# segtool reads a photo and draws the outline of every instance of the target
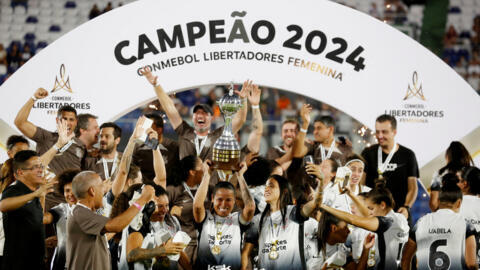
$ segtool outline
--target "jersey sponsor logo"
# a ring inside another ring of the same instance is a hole
[[[225,265],[208,265],[208,270],[231,270],[231,266],[228,266],[224,264]]]
[[[398,232],[397,235],[398,238],[402,238],[407,236],[408,234],[408,232]]]
[[[471,219],[467,219],[467,218],[465,219],[466,223],[473,225],[478,225],[480,224],[480,220]]]
[[[448,229],[444,228],[431,228],[430,230],[429,228],[429,233],[432,234],[447,234],[451,233],[451,229],[449,227]]]
[[[395,163],[390,163],[389,165],[388,163],[385,171],[395,171],[397,169],[398,165]]]

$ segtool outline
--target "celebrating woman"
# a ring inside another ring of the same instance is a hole
[[[244,206],[241,212],[232,212],[235,205],[235,187],[229,182],[219,182],[214,186],[212,197],[213,209],[209,211],[205,211],[204,202],[207,195],[210,178],[208,174],[203,178],[195,197],[193,208],[193,215],[199,231],[199,235],[198,256],[195,265],[195,269],[240,269],[241,265],[241,257],[242,235],[255,214],[255,203],[253,198],[243,177],[247,165],[243,163],[242,169],[236,174]]]

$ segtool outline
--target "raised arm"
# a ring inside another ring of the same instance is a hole
[[[377,218],[375,217],[364,217],[358,216],[342,211],[336,209],[323,204],[322,203],[321,208],[326,211],[340,219],[343,220],[348,223],[356,226],[373,232],[377,231],[377,230],[379,226],[379,222]]]
[[[164,187],[162,188],[166,189],[166,170],[164,160],[160,150],[159,151],[158,146],[153,152],[153,161],[154,165],[155,177],[153,181],[158,185]],[[150,128],[150,129],[147,130],[147,134],[149,134],[149,137],[154,138],[158,140],[158,136],[157,132]]]
[[[293,144],[292,151],[293,158],[302,158],[306,154],[308,150],[304,143],[305,141],[306,135],[306,130],[308,130],[308,127],[311,119],[310,114],[312,110],[312,108],[310,104],[304,104],[301,109],[300,114],[302,119],[302,123],[301,130],[297,135],[295,139]],[[303,129],[305,132],[302,132]]]
[[[252,87],[252,81],[246,80],[243,84],[241,91],[235,91],[238,96],[242,99],[242,106],[239,111],[235,114],[232,120],[232,131],[234,134],[238,132],[246,121],[247,114],[248,110],[247,105],[248,107],[247,97]]]
[[[66,144],[72,139],[75,134],[73,132],[69,135],[67,135],[68,131],[68,127],[66,121],[62,119],[58,120],[57,118],[57,129],[59,136],[57,142],[46,152],[39,158],[42,164],[46,167],[48,166],[48,165],[62,147]]]
[[[145,120],[145,116],[141,116],[138,120],[135,128],[131,136],[123,154],[118,168],[118,171],[112,184],[112,194],[116,197],[123,191],[127,178],[132,158],[132,154],[134,149],[136,139],[140,137],[143,131],[142,126]]]
[[[340,188],[340,185],[338,185],[341,193],[345,193],[350,197],[357,207],[360,213],[365,217],[369,216],[369,211],[365,204],[354,194],[351,191],[347,186],[343,191],[341,186]]]
[[[253,85],[248,94],[247,95],[249,101],[252,107],[252,123],[251,127],[252,129],[248,139],[247,146],[250,152],[258,153],[260,149],[260,144],[263,133],[263,122],[259,105],[260,103],[261,91],[257,85]]]
[[[103,232],[113,232],[117,233],[122,231],[133,219],[140,211],[136,206],[132,204],[126,211],[115,217],[111,219],[106,223],[104,227]],[[154,188],[150,185],[144,185],[140,198],[135,202],[140,205],[143,206],[151,200],[154,194]]]
[[[253,198],[249,191],[248,187],[245,180],[243,176],[246,170],[247,170],[247,166],[245,162],[240,163],[242,167],[241,169],[237,174],[238,183],[239,185],[242,198],[244,205],[241,216],[243,220],[243,221],[250,222],[254,216],[255,210],[255,203]]]
[[[36,132],[37,128],[34,124],[28,121],[29,116],[32,108],[35,102],[34,98],[37,99],[42,99],[48,96],[48,91],[42,88],[38,88],[34,93],[33,97],[29,98],[28,100],[20,110],[17,115],[14,121],[15,126],[26,136],[31,139],[32,139]]]
[[[205,219],[205,214],[206,216],[205,210],[204,203],[206,199],[208,191],[208,188],[210,180],[210,175],[209,173],[210,167],[207,162],[208,162],[208,160],[203,163],[203,167],[204,173],[202,180],[198,189],[195,195],[193,205],[193,214],[195,222],[200,223]]]
[[[301,212],[302,216],[306,217],[308,218],[314,210],[319,208],[322,203],[323,195],[323,180],[317,178],[319,182],[318,184],[314,195],[314,199],[309,201],[304,205],[302,207]]]
[[[142,75],[146,77],[149,83],[153,86],[158,99],[167,116],[169,119],[174,130],[182,123],[182,119],[173,101],[166,93],[162,87],[157,82],[158,77],[153,75],[148,67],[146,67],[141,70]]]

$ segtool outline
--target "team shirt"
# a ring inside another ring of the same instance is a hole
[[[410,238],[417,243],[417,250],[416,254],[418,262],[418,270],[441,269],[465,269],[465,263],[464,258],[465,252],[465,239],[475,234],[475,230],[472,225],[466,223],[464,217],[450,209],[440,209],[435,212],[428,214],[419,219],[417,223],[410,233]]]
[[[369,259],[371,258],[375,260],[375,265],[369,265],[369,269],[396,269],[400,267],[402,251],[404,245],[408,240],[409,227],[406,218],[402,215],[391,210],[385,217],[378,217],[379,225],[376,231],[375,244],[374,248],[369,250]]]
[[[480,200],[477,196],[467,195],[463,195],[461,206],[459,212],[465,219],[466,223],[471,225],[475,228],[476,232],[476,243],[477,243],[476,247],[477,261],[480,266],[480,207],[479,209],[480,204]]]
[[[255,216],[252,229],[248,231],[245,237],[247,242],[254,243],[258,242],[259,247],[258,264],[259,269],[277,270],[289,269],[293,270],[298,269],[302,269],[305,262],[301,260],[305,254],[300,246],[299,236],[301,225],[303,230],[305,219],[300,213],[300,208],[292,205],[288,205],[285,214],[285,223],[283,223],[280,210],[272,213],[268,216],[265,216],[262,224],[262,228],[259,228],[261,213]],[[302,232],[301,236],[303,239],[304,235]]]
[[[176,134],[178,135],[179,155],[180,160],[189,155],[196,155],[200,157],[204,161],[207,159],[212,159],[213,145],[223,132],[223,126],[209,132],[207,136],[203,138],[198,137],[198,142],[200,153],[197,153],[195,144],[196,136],[195,129],[186,122],[182,120],[182,122],[175,130]],[[207,140],[204,143],[203,140]]]
[[[242,233],[248,229],[248,222],[243,221],[240,212],[236,212],[232,213],[226,217],[221,217],[214,213],[213,214],[209,211],[206,211],[206,216],[202,222],[195,224],[199,231],[198,254],[194,269],[241,269],[241,259]]]
[[[120,259],[118,263],[118,269],[121,270],[133,269],[138,270],[165,269],[173,270],[178,268],[178,262],[170,259],[165,256],[150,259],[139,262],[131,263],[127,263],[126,245],[129,235],[135,232],[141,233],[143,237],[141,248],[144,249],[152,249],[165,243],[165,241],[174,237],[177,232],[181,230],[179,221],[173,216],[167,215],[164,221],[149,222],[141,225],[140,230],[134,221],[126,228],[122,232],[122,238],[119,247],[119,255]]]
[[[67,265],[66,264],[66,242],[67,234],[66,236],[67,230],[67,217],[71,215],[72,211],[72,207],[67,203],[62,203],[54,207],[49,210],[53,217],[53,224],[55,224],[55,228],[57,239],[57,246],[54,253],[51,264],[51,269],[66,269]]]

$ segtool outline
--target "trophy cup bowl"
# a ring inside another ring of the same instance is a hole
[[[224,129],[222,134],[216,141],[213,147],[213,153],[212,158],[213,164],[213,168],[219,172],[220,177],[224,180],[229,180],[225,175],[231,175],[234,171],[238,171],[240,168],[240,147],[232,131],[232,118],[242,106],[242,101],[239,96],[233,93],[233,87],[231,87],[228,93],[217,101],[221,111],[224,115],[225,121]]]

